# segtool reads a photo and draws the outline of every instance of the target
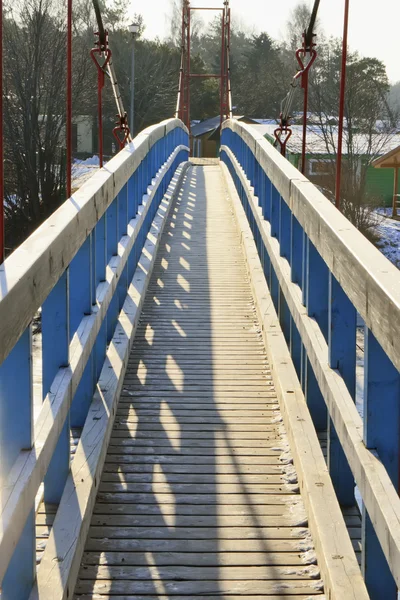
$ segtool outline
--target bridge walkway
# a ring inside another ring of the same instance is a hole
[[[190,166],[167,222],[129,363],[75,592],[75,599],[106,598],[135,600],[172,597],[182,600],[206,597],[211,600],[229,595],[230,600],[261,597],[303,600],[324,594],[313,546],[264,347],[233,211],[219,165]]]

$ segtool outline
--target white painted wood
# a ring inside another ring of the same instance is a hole
[[[282,291],[298,330],[336,430],[364,502],[370,515],[383,550],[396,582],[400,588],[400,499],[384,467],[377,456],[365,447],[362,436],[363,430],[362,420],[341,376],[329,367],[327,344],[315,320],[308,317],[307,312],[303,305],[299,287],[291,282],[290,268],[286,260],[280,257],[278,241],[270,236],[270,224],[263,219],[256,200],[250,190],[247,181],[248,196],[253,214],[277,276]],[[228,150],[241,180],[245,182],[245,175],[235,160],[233,154]]]
[[[33,503],[37,492],[46,472],[61,432],[73,398],[113,296],[120,276],[125,266],[134,243],[164,175],[182,147],[178,147],[160,171],[158,176],[149,190],[149,195],[141,207],[140,214],[129,223],[127,235],[120,241],[117,257],[113,257],[106,270],[106,282],[99,285],[97,291],[96,306],[92,314],[84,318],[70,345],[70,365],[58,371],[49,393],[45,399],[35,425],[33,450],[21,452],[11,471],[7,480],[0,482],[0,553],[3,559],[0,563],[0,581],[4,574]],[[177,177],[172,184],[177,185]]]
[[[119,319],[113,339],[108,349],[106,359],[82,434],[49,539],[41,564],[36,583],[29,600],[42,600],[46,598],[53,600],[69,600],[72,596],[98,487],[124,376],[128,361],[129,353],[136,331],[144,299],[154,265],[155,258],[163,229],[175,194],[187,167],[181,166],[160,206],[151,228]]]
[[[279,322],[269,291],[248,222],[227,167],[223,163],[222,168],[224,173],[228,191],[231,198],[246,259],[249,277],[256,302],[257,313],[262,324],[262,331],[286,429],[308,517],[310,529],[313,535],[327,597],[339,600],[343,598],[356,600],[367,599],[368,595],[327,469],[320,445]],[[249,189],[248,194],[254,214],[258,217],[257,224],[261,227],[263,221],[256,206],[254,198]],[[236,169],[245,184],[243,173]],[[234,156],[230,153],[230,157],[236,168]]]
[[[351,224],[319,190],[292,165],[264,138],[249,125],[236,121],[224,121],[223,128],[231,128],[247,143],[264,171],[289,207],[367,325],[381,345],[395,366],[400,372],[400,334],[394,323],[400,323],[400,274],[398,269]]]
[[[0,267],[0,364],[4,360],[30,322],[38,309],[87,237],[113,200],[135,171],[144,157],[157,140],[175,127],[186,128],[179,120],[171,119],[146,129],[91,178],[26,240]]]

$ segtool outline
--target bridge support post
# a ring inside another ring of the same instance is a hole
[[[400,414],[400,375],[370,330],[366,326],[365,330],[364,369],[364,440],[366,447],[377,452],[390,477],[395,488],[399,490]],[[362,524],[362,567],[363,573],[371,600],[395,600],[397,596],[397,587],[389,568],[376,534],[369,515],[364,506]]]
[[[329,329],[328,333],[329,365],[332,369],[337,369],[342,376],[349,392],[355,402],[356,382],[356,326],[357,314],[354,307],[331,272],[329,278]],[[354,479],[331,419],[328,419],[327,449],[329,470],[339,502],[343,506],[351,506],[355,505],[354,489],[355,485]]]
[[[270,220],[271,226],[271,233],[272,237],[276,237],[279,241],[279,235],[280,231],[279,227],[280,213],[280,203],[281,199],[278,191],[275,186],[271,185],[271,208],[270,215],[271,216],[267,215],[268,220]]]
[[[90,234],[72,261],[69,268],[69,305],[70,339],[77,333],[84,317],[90,315],[92,311],[92,279],[93,261],[91,236]],[[73,400],[71,407],[70,417],[71,427],[83,427],[94,392],[93,355],[93,351],[88,359],[87,363]]]
[[[13,349],[0,367],[0,477],[3,481],[8,475],[21,450],[31,449],[33,441],[33,402],[32,379],[32,358],[31,351],[32,347],[31,326],[29,326],[22,335]],[[32,502],[32,509],[12,557],[2,583],[2,600],[14,600],[27,597],[34,581],[35,569],[35,536],[34,507]]]
[[[303,255],[305,255],[305,262],[303,276],[303,298],[305,293],[305,302],[308,316],[313,317],[318,324],[325,338],[328,339],[328,310],[329,270],[325,263],[310,240],[307,237],[303,243]],[[327,429],[327,408],[314,373],[308,358],[306,358],[305,369],[305,396],[317,431],[323,431]]]
[[[67,367],[69,362],[69,270],[67,269],[49,295],[42,307],[42,352],[43,374],[42,388],[43,400],[50,391],[54,380],[60,368]],[[44,480],[44,498],[46,502],[58,504],[60,500],[69,473],[70,461],[70,420],[68,414]]]
[[[302,290],[303,284],[303,275],[302,271],[303,257],[303,250],[304,234],[303,230],[295,216],[292,213],[291,218],[291,229],[290,252],[291,278],[292,282],[298,284]]]

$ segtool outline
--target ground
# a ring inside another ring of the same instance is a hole
[[[381,238],[378,243],[378,247],[387,258],[400,269],[400,222],[390,218],[392,210],[391,208],[381,208],[376,211],[379,216],[378,232]]]

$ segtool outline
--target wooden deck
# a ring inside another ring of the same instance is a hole
[[[254,598],[303,600],[324,594],[313,547],[264,348],[237,231],[219,165],[191,166],[166,228],[127,371],[74,598],[110,598],[114,600],[223,598],[247,600]]]

